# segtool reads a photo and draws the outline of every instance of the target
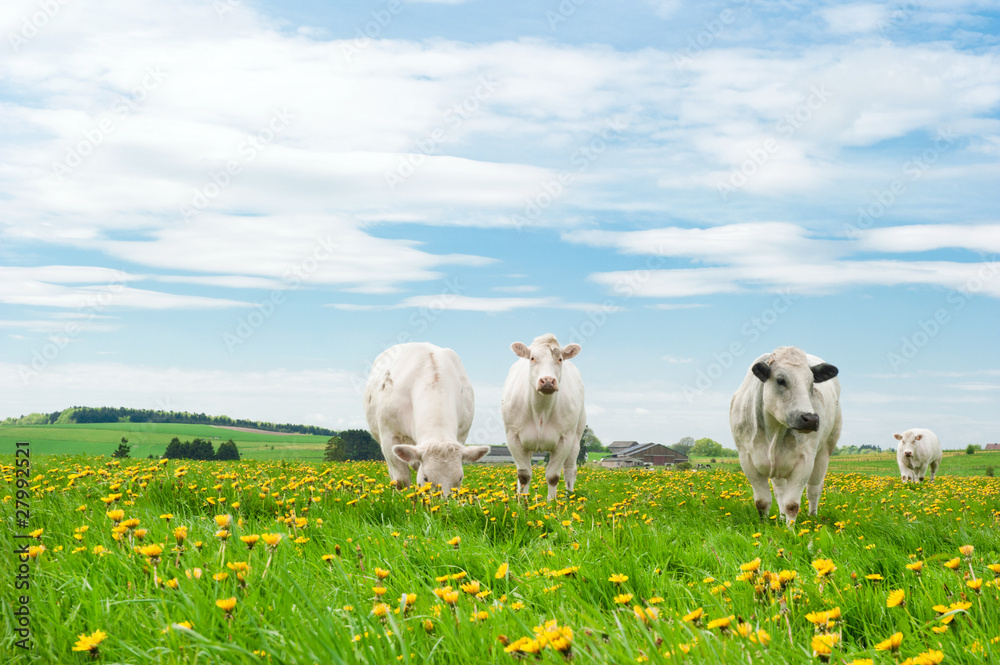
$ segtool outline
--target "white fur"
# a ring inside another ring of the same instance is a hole
[[[409,343],[394,346],[381,353],[373,364],[364,392],[364,408],[371,432],[380,445],[392,479],[400,489],[410,485],[410,467],[417,469],[417,484],[428,482],[440,486],[444,495],[460,486],[463,478],[462,461],[476,461],[490,450],[485,446],[468,447],[463,445],[469,433],[474,413],[474,398],[473,389],[459,357],[453,350],[426,343]]]
[[[555,499],[560,475],[565,475],[566,491],[572,492],[576,475],[576,459],[586,423],[584,404],[584,385],[579,371],[569,359],[580,351],[579,345],[571,344],[561,348],[553,335],[547,334],[535,339],[530,347],[517,342],[510,347],[520,358],[511,367],[504,385],[501,407],[508,447],[518,468],[518,492],[527,493],[531,475],[531,456],[534,451],[548,451],[550,456],[546,471],[549,501]],[[553,386],[552,379],[557,390],[547,395],[538,391],[539,386]]]
[[[793,524],[799,512],[803,489],[808,485],[809,513],[816,515],[829,458],[839,439],[842,421],[839,399],[840,385],[836,377],[815,384],[811,368],[823,362],[820,358],[807,354],[795,347],[780,347],[770,354],[765,354],[756,359],[731,400],[730,424],[742,467],[753,488],[755,503],[763,519],[768,515],[771,504],[770,480],[781,514],[789,524]],[[795,414],[810,412],[819,415],[818,430],[811,432],[798,431],[788,426]],[[756,362],[767,362],[772,376],[764,383],[751,371]],[[776,383],[778,377],[783,377],[787,387],[779,389]]]
[[[929,473],[928,481],[933,481],[940,463],[943,457],[938,437],[929,429],[914,428],[906,430],[902,435],[894,433],[894,438],[899,442],[897,450],[897,462],[901,477],[904,482],[922,482]]]

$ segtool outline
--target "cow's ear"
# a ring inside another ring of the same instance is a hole
[[[421,451],[415,446],[411,445],[402,444],[393,446],[392,451],[398,458],[411,465],[420,462],[422,457]]]
[[[893,435],[896,440],[901,441],[903,440],[903,436],[900,434],[896,433]]]
[[[771,372],[771,367],[765,362],[761,361],[756,363],[752,367],[752,372],[760,381],[765,382],[770,378]]]
[[[838,368],[827,363],[821,363],[811,367],[815,383],[821,383],[829,380],[837,376],[839,372]]]
[[[915,441],[920,441],[922,438],[922,434],[917,434],[914,438]]]
[[[488,453],[490,450],[489,446],[465,446],[463,448],[462,457],[464,462],[473,462],[477,461]]]
[[[526,359],[530,358],[530,352],[527,346],[520,342],[516,342],[511,345],[512,351],[518,356]]]
[[[579,353],[581,349],[580,345],[576,344],[570,344],[562,348],[562,357],[565,361],[574,357]]]

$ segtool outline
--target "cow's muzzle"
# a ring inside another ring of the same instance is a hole
[[[908,458],[911,458],[913,455],[913,453],[909,451],[905,452],[904,451],[904,456]]]
[[[792,429],[803,432],[814,432],[818,430],[819,426],[819,416],[814,413],[805,413],[799,415],[796,419]]]
[[[537,386],[537,391],[542,394],[546,395],[550,395],[558,391],[557,379],[553,377],[545,377],[539,379]]]

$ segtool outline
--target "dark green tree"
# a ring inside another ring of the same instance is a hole
[[[178,437],[174,437],[168,445],[164,453],[163,457],[167,459],[189,459],[190,442],[186,442],[182,443]]]
[[[128,438],[122,437],[119,445],[116,451],[112,453],[112,457],[122,459],[130,457],[131,446],[128,445]]]
[[[676,443],[669,447],[676,451],[686,455],[690,455],[695,443],[694,439],[690,436],[686,436]]]
[[[342,438],[338,436],[334,436],[329,439],[326,445],[324,455],[324,461],[329,462],[345,461],[345,444]]]
[[[240,459],[241,455],[235,443],[231,438],[229,440],[221,444],[217,450],[215,455],[215,459],[221,461],[237,461]]]
[[[211,460],[215,459],[215,452],[211,441],[198,438],[191,440],[189,455],[190,459],[199,460]]]
[[[609,452],[607,447],[603,445],[600,439],[596,436],[591,428],[587,425],[583,433],[582,442],[586,442],[586,450],[589,452]]]
[[[345,459],[355,461],[378,460],[383,460],[380,446],[367,430],[345,430],[337,435],[344,441]]]

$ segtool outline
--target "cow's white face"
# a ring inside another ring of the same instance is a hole
[[[897,454],[907,458],[913,457],[916,447],[918,442],[922,440],[922,434],[916,434],[909,430],[902,434],[894,434],[894,438],[900,442],[897,449]]]
[[[409,445],[397,445],[393,447],[393,453],[417,470],[417,486],[429,483],[436,489],[439,485],[443,496],[448,496],[451,491],[459,489],[464,478],[463,463],[476,461],[489,452],[489,446],[467,446],[454,442],[440,442],[420,447]]]
[[[529,346],[516,342],[511,345],[512,350],[517,356],[529,360],[529,376],[531,384],[538,393],[545,395],[551,395],[558,391],[562,373],[562,363],[578,354],[581,348],[578,344],[571,344],[561,348],[556,344],[540,343],[536,342]]]
[[[821,363],[810,367],[805,360],[805,354],[802,354],[801,362],[777,360],[773,359],[756,363],[752,368],[752,372],[763,382],[763,404],[765,411],[786,428],[802,432],[816,432],[820,425],[819,415],[814,411],[812,397],[814,385],[834,378],[838,372],[837,368],[827,363]]]

